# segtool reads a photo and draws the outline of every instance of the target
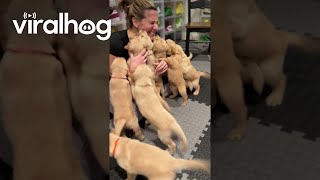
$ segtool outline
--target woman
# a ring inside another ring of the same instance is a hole
[[[155,36],[158,30],[158,14],[157,9],[153,3],[148,0],[122,0],[119,4],[120,8],[125,10],[127,14],[127,23],[128,29],[121,31],[116,32],[111,35],[110,42],[110,46],[109,65],[111,65],[113,61],[116,57],[123,57],[128,60],[130,56],[131,62],[129,69],[130,72],[133,73],[138,65],[145,63],[147,59],[147,55],[148,55],[146,50],[144,50],[139,54],[137,56],[133,56],[133,54],[129,54],[127,50],[123,47],[129,42],[129,38],[131,37],[140,30],[145,30],[148,34],[151,39]],[[156,74],[162,74],[167,71],[168,67],[166,62],[160,60],[159,63],[155,64]]]
[[[156,6],[148,0],[120,0],[119,5],[120,9],[124,9],[127,14],[127,23],[128,29],[112,33],[110,40],[110,46],[109,65],[111,65],[113,61],[116,57],[124,57],[127,61],[130,57],[131,61],[129,69],[130,73],[134,73],[135,69],[141,64],[146,63],[148,54],[146,49],[142,50],[137,56],[132,56],[134,55],[130,53],[123,47],[129,42],[129,38],[133,36],[141,30],[145,30],[151,39],[155,36],[158,30],[158,14]],[[167,62],[160,60],[159,63],[156,63],[155,66],[156,73],[161,75],[167,71],[168,67]],[[143,118],[134,102],[136,113],[139,120],[143,119]],[[164,83],[167,82],[165,78]],[[170,88],[165,87],[166,90]],[[170,92],[167,93],[170,94]]]

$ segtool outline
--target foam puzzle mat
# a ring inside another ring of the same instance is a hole
[[[216,125],[213,129],[213,135],[214,139],[213,144],[214,148],[213,165],[214,169],[212,179],[215,180],[245,180],[249,179],[270,180],[276,180],[289,179],[294,180],[305,179],[307,180],[318,179],[319,175],[320,161],[320,156],[317,155],[320,150],[320,141],[313,141],[302,138],[303,133],[295,131],[291,133],[287,133],[281,130],[281,126],[273,124],[266,126],[259,124],[261,120],[253,117],[249,118],[248,125],[248,130],[245,138],[241,141],[230,141],[225,138],[225,134],[229,131],[232,126],[232,119],[229,114],[217,117]]]
[[[186,107],[181,106],[182,101],[181,97],[173,99],[168,98],[166,99],[172,110],[172,114],[180,125],[188,139],[188,150],[184,153],[179,150],[180,145],[180,141],[176,138],[173,139],[177,145],[177,152],[174,156],[178,158],[193,159],[196,154],[196,158],[210,159],[210,154],[211,150],[210,139],[211,112],[210,95],[210,80],[208,80],[201,78],[200,83],[201,86],[200,93],[197,97],[189,93],[188,103]],[[151,124],[150,126],[145,126],[142,130],[146,138],[143,142],[155,145],[163,149],[166,148],[159,139],[155,130]],[[192,179],[193,180],[209,180],[210,176],[200,171],[184,171],[184,170],[177,173],[177,179],[186,180]],[[210,57],[207,55],[198,55],[193,58],[191,62],[195,67],[197,69],[201,71],[210,72]],[[111,160],[111,173],[110,178],[116,180],[126,179],[126,172],[117,165],[115,160]],[[202,151],[206,152],[204,157],[197,156],[198,151],[198,147],[201,145],[201,141],[204,137],[205,135],[207,140],[205,146],[201,146],[203,147]],[[111,119],[109,126],[113,127],[112,121]],[[141,176],[138,176],[137,179],[145,179]]]

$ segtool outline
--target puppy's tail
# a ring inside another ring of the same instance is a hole
[[[172,124],[171,128],[173,132],[177,135],[182,142],[182,147],[179,149],[183,152],[186,152],[188,148],[188,142],[186,137],[180,125],[175,121],[174,124]]]
[[[180,159],[175,159],[173,166],[174,166],[176,170],[181,169],[199,170],[203,170],[210,174],[210,162],[205,160],[196,159],[192,160]]]
[[[320,38],[313,37],[303,34],[301,34],[293,32],[285,32],[287,36],[288,41],[288,45],[289,47],[293,47],[301,50],[307,53],[316,55],[320,55]]]
[[[210,73],[206,72],[204,72],[198,71],[198,72],[200,76],[205,78],[206,79],[211,79],[211,77]]]

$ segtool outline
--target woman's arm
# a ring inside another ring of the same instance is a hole
[[[141,64],[146,63],[148,54],[146,50],[144,49],[143,51],[136,56],[135,56],[131,53],[129,53],[130,57],[130,64],[129,71],[130,73],[134,73],[135,69]],[[109,69],[111,68],[111,64],[112,64],[115,58],[117,58],[117,57],[111,54],[109,54]]]

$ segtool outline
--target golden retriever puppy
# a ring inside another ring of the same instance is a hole
[[[114,111],[114,118],[115,134],[119,136],[123,133],[124,127],[128,129],[132,129],[139,140],[144,140],[144,136],[143,136],[138,123],[138,120],[135,114],[132,103],[132,99],[131,90],[129,82],[127,78],[128,68],[125,58],[115,58],[111,66],[111,78],[109,82],[109,86],[110,98]]]
[[[15,29],[12,20],[22,21],[24,12],[35,12],[43,19],[57,19],[57,14],[53,7],[53,1],[49,0],[32,0],[28,1],[20,0],[12,0],[7,8],[6,14],[2,17],[3,23],[2,29],[4,34],[5,39],[3,42],[5,52],[2,59],[0,68],[1,86],[1,98],[2,118],[5,132],[8,137],[13,149],[13,179],[18,180],[59,180],[63,179],[78,180],[86,180],[87,178],[81,166],[79,154],[73,150],[71,111],[67,87],[67,81],[65,77],[62,65],[56,57],[55,47],[56,35],[48,35],[39,27],[37,35],[28,35],[26,26],[22,34],[18,34]]]
[[[158,35],[154,37],[153,38],[153,44],[154,42],[153,52],[157,62],[159,61],[159,58],[165,58],[166,56],[166,51],[168,50],[168,46],[165,40],[159,36]],[[157,91],[161,93],[162,96],[165,100],[165,95],[162,78],[161,75],[156,74],[155,78],[156,88],[157,86]]]
[[[156,59],[154,55],[152,50],[154,45],[151,40],[150,38],[145,31],[140,30],[138,34],[132,37],[131,36],[129,43],[124,47],[129,50],[128,51],[133,53],[133,55],[137,55],[139,53],[145,48],[147,49],[149,54],[148,57],[147,64],[148,66],[152,71],[155,74],[155,69],[153,64],[156,62]],[[154,89],[160,101],[168,112],[170,112],[171,111],[169,106],[165,100],[160,95],[160,91],[163,87],[162,79],[159,77],[157,78],[157,82],[156,84],[155,75],[154,78],[152,80],[153,85],[154,83],[155,88],[156,89]],[[130,66],[130,58],[128,61],[128,65]],[[134,82],[132,82],[132,85],[134,85]],[[129,77],[129,81],[130,79],[132,77]]]
[[[195,95],[198,95],[200,90],[200,86],[199,83],[200,77],[203,77],[207,79],[210,79],[210,74],[206,72],[202,72],[197,70],[194,67],[190,62],[190,61],[192,58],[192,53],[188,56],[185,54],[181,46],[177,44],[172,40],[171,39],[167,39],[166,41],[169,46],[168,50],[167,51],[167,55],[177,55],[181,56],[181,59],[177,58],[181,64],[181,66],[183,70],[184,78],[188,87],[191,91],[194,89],[196,90],[192,93]]]
[[[169,48],[168,43],[167,45],[166,40],[157,35],[158,36],[153,37],[153,41],[154,45],[153,49],[154,55],[156,59],[162,58],[166,58],[167,56],[167,52]]]
[[[210,165],[209,161],[193,159],[193,160],[177,159],[171,156],[168,152],[161,149],[155,146],[148,144],[140,142],[137,140],[130,139],[128,138],[120,137],[112,133],[109,133],[109,156],[115,158],[119,166],[124,169],[127,173],[127,180],[135,180],[137,175],[142,175],[146,176],[150,180],[155,180],[159,179],[168,180],[174,180],[176,177],[176,172],[181,169],[199,170],[203,170],[210,174]]]
[[[243,138],[245,134],[247,125],[247,109],[243,95],[243,78],[241,72],[242,65],[246,63],[253,63],[259,68],[256,72],[261,71],[263,78],[262,84],[265,83],[272,87],[272,91],[266,99],[267,106],[276,106],[282,103],[286,85],[286,77],[283,71],[283,66],[286,53],[288,47],[295,47],[310,53],[320,53],[320,42],[316,40],[297,33],[288,32],[277,29],[263,13],[254,0],[246,0],[242,1],[232,0],[217,0],[214,7],[215,17],[215,31],[213,31],[215,39],[215,43],[222,46],[212,46],[214,57],[213,66],[214,80],[217,86],[217,91],[223,102],[229,109],[235,121],[235,127],[226,135],[233,140],[239,140]]]
[[[210,74],[206,72],[202,72],[197,70],[196,69],[191,63],[190,60],[192,56],[192,54],[188,57],[183,57],[181,62],[181,66],[183,71],[183,76],[186,82],[186,83],[191,91],[194,89],[193,95],[198,95],[200,90],[200,84],[199,86],[200,77],[203,77],[207,79],[210,79]]]
[[[132,88],[132,92],[133,96],[142,115],[152,124],[156,127],[159,139],[165,144],[169,147],[169,153],[174,154],[176,150],[176,145],[171,138],[172,132],[176,134],[181,140],[183,145],[181,149],[184,151],[187,149],[187,140],[185,135],[183,131],[180,126],[172,115],[167,111],[165,109],[160,102],[154,90],[152,79],[154,78],[154,74],[151,70],[146,64],[140,64],[137,68],[133,74],[134,81],[134,85]]]
[[[181,59],[185,57],[187,57],[187,56],[184,52],[181,46],[177,44],[172,40],[170,39],[166,39],[166,42],[168,46],[167,53],[167,55],[180,55],[181,57]]]
[[[172,55],[164,59],[167,62],[168,66],[168,70],[167,70],[170,89],[173,94],[169,96],[169,98],[173,98],[177,96],[179,91],[179,93],[183,99],[182,105],[185,106],[187,105],[188,100],[188,96],[186,90],[186,83],[183,76],[183,71],[179,62],[177,59],[181,57],[180,55]]]
[[[140,53],[143,49],[146,49],[148,52],[147,63],[149,67],[150,68],[154,71],[155,70],[154,65],[155,62],[156,64],[156,59],[152,50],[154,45],[150,37],[148,36],[146,31],[141,30],[134,36],[129,38],[129,43],[124,47],[135,56]]]

